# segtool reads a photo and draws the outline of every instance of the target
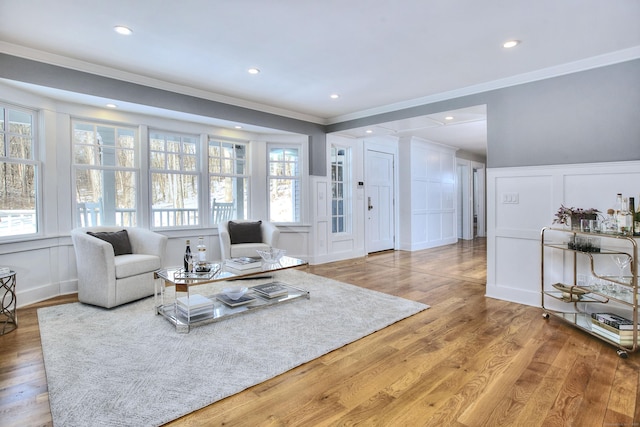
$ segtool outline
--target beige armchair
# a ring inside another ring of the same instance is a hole
[[[277,246],[280,232],[278,228],[270,222],[266,221],[237,220],[221,222],[218,227],[222,260],[240,257],[258,257],[256,250],[263,250]]]
[[[163,266],[168,237],[145,229],[125,227],[86,227],[72,230],[71,234],[76,256],[78,283],[78,298],[81,302],[108,308],[146,297],[154,294],[154,271]],[[93,236],[86,233],[109,233],[101,235],[109,242]],[[126,229],[126,234],[118,233]]]

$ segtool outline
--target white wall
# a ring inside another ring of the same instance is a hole
[[[616,193],[622,192],[625,197],[634,197],[639,201],[640,161],[506,168],[491,168],[487,170],[487,232],[487,296],[539,307],[541,303],[540,293],[541,269],[540,231],[543,227],[552,225],[555,213],[562,203],[567,207],[596,208],[603,212],[614,205]],[[507,203],[516,199],[517,203]]]
[[[449,244],[457,242],[456,187],[456,161],[454,148],[434,143],[415,137],[400,139],[400,159],[399,163],[400,175],[400,192],[399,196],[400,212],[400,249],[412,251]]]

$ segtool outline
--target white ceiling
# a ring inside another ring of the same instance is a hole
[[[640,0],[547,0],[507,2],[503,0],[395,0],[188,0],[176,1],[154,0],[84,0],[0,0],[0,51],[63,66],[310,121],[328,124],[399,109],[494,84],[515,82],[519,76],[541,75],[545,70],[561,72],[567,64],[582,63],[586,67],[640,56]],[[445,141],[452,128],[482,131],[487,127],[477,119],[461,119],[461,124],[431,127],[434,136]],[[134,29],[131,36],[116,35],[112,27],[120,24]],[[500,45],[509,38],[523,40],[519,46],[508,51]],[[380,125],[400,131],[407,126],[421,126],[405,122]],[[253,76],[247,73],[249,67],[258,67],[262,73]],[[341,95],[336,101],[328,97],[333,92]],[[464,113],[475,115],[477,108]]]

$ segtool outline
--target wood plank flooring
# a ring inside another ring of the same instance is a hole
[[[308,267],[308,272],[429,304],[431,308],[284,374],[172,422],[169,426],[347,426],[627,426],[640,425],[640,356],[632,353],[627,360],[618,358],[614,348],[555,319],[543,320],[540,309],[492,299],[485,297],[486,269],[486,240],[476,239],[444,247],[414,252],[385,252],[358,259]],[[76,296],[65,296],[18,310],[19,329],[0,338],[0,426],[43,426],[51,423],[36,311],[38,307],[75,301]]]

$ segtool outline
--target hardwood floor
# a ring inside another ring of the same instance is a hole
[[[415,252],[384,252],[364,258],[309,267],[308,272],[429,304],[431,308],[270,380],[172,422],[171,426],[227,425],[234,426],[324,425],[423,426],[630,426],[640,424],[640,357],[634,353],[626,360],[618,358],[614,348],[555,319],[543,320],[540,309],[492,299],[485,297],[486,267],[486,243],[483,238],[444,247]],[[75,296],[66,296],[18,310],[19,329],[0,338],[0,426],[38,426],[51,424],[36,312],[38,307],[75,301]]]

